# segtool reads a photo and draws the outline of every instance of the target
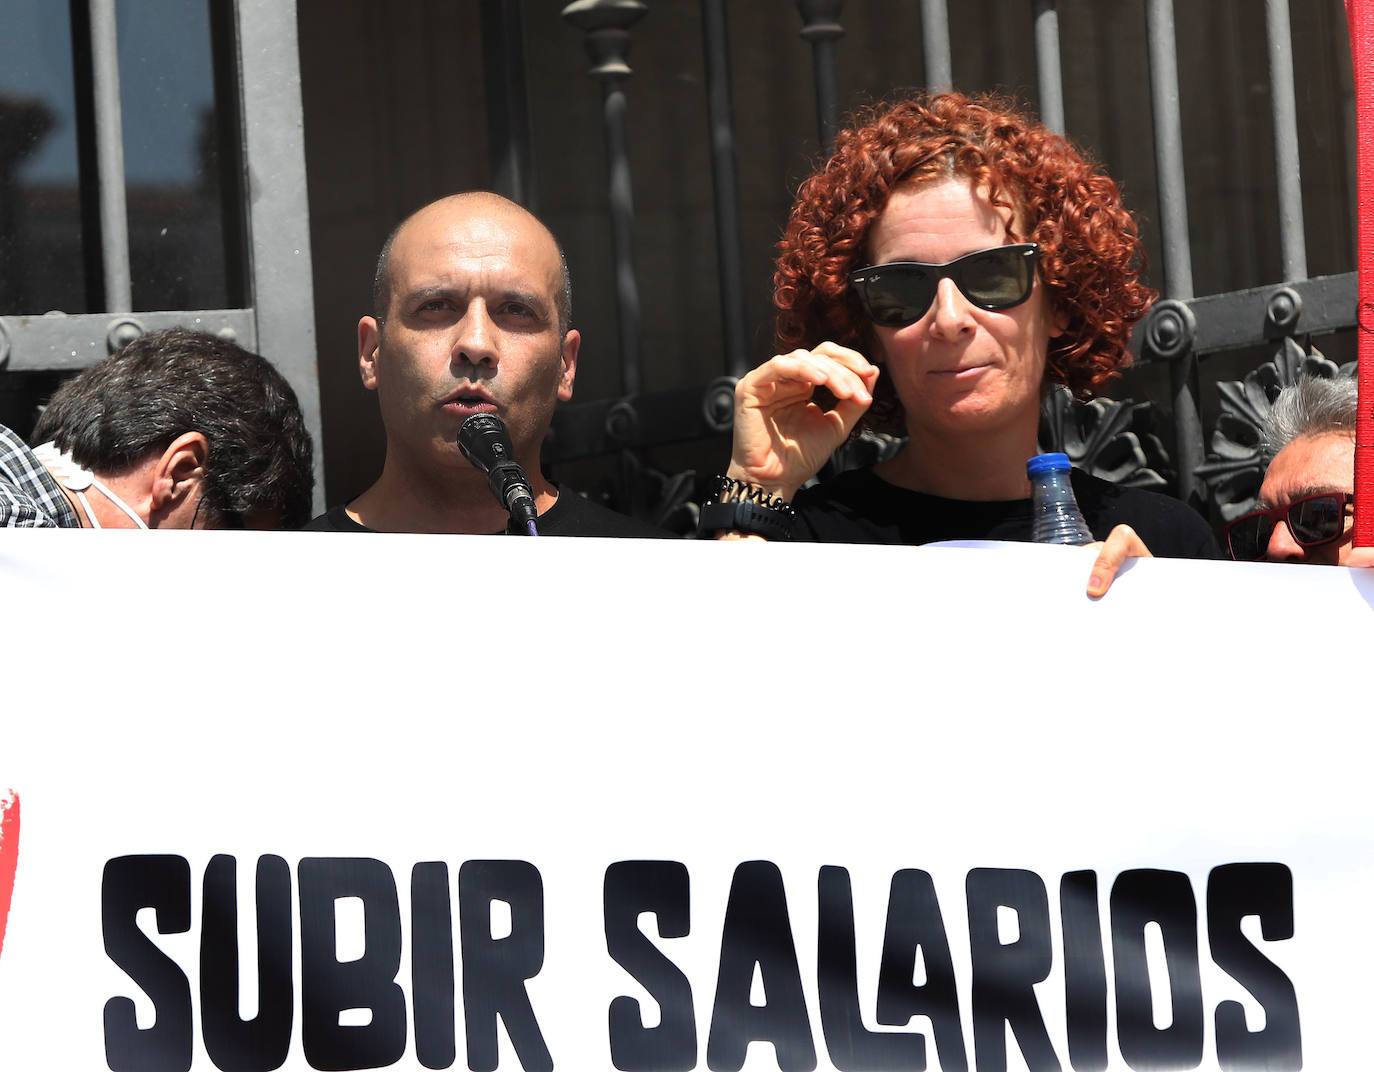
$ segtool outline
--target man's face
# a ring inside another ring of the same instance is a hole
[[[1260,490],[1258,504],[1260,508],[1285,507],[1300,498],[1326,492],[1353,492],[1354,437],[1341,432],[1298,437],[1277,454],[1269,466]],[[1346,564],[1352,550],[1352,520],[1347,509],[1344,533],[1338,540],[1313,547],[1304,547],[1297,542],[1285,520],[1276,524],[1268,543],[1265,557],[1266,561],[1337,565]]]
[[[366,316],[359,323],[360,369],[364,386],[378,392],[390,460],[438,477],[449,470],[473,471],[456,446],[457,429],[469,415],[480,412],[496,413],[506,423],[519,461],[527,468],[535,464],[557,400],[571,399],[580,339],[575,330],[561,337],[555,300],[562,283],[561,262],[553,238],[530,214],[498,199],[472,195],[438,201],[409,220],[395,238],[389,259],[390,299],[384,324]]]

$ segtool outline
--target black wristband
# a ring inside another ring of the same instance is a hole
[[[761,536],[771,540],[791,540],[795,513],[792,507],[779,497],[769,496],[758,487],[722,476],[716,481],[715,500],[704,503],[700,511],[699,532],[703,535],[711,535],[723,531],[733,531]]]

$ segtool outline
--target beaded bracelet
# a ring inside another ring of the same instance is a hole
[[[704,503],[700,512],[699,531],[703,536],[722,531],[734,531],[762,536],[774,540],[791,540],[795,512],[792,506],[781,497],[768,495],[761,487],[723,475],[715,479],[711,501]]]

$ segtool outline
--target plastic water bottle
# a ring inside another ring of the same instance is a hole
[[[1092,543],[1094,538],[1077,504],[1070,480],[1071,467],[1067,454],[1055,452],[1033,457],[1027,461],[1027,473],[1032,486],[1032,541],[1038,543],[1080,545]]]

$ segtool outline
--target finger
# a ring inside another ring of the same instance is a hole
[[[808,350],[796,350],[786,354],[777,355],[747,373],[738,381],[741,387],[760,389],[782,383],[802,383],[813,386],[824,383],[829,373],[827,364],[818,359]]]
[[[871,403],[872,396],[866,380],[845,363],[825,353],[797,350],[788,354],[776,356],[750,372],[740,380],[736,390],[737,405],[754,404],[762,405],[808,397],[818,387],[825,387],[838,399],[854,400],[865,406]],[[846,350],[855,357],[866,366],[861,356]]]
[[[861,401],[854,399],[840,399],[828,415],[831,419],[838,421],[840,425],[838,436],[839,442],[843,442],[849,435],[871,405],[871,395],[868,401]]]
[[[871,402],[871,392],[863,374],[873,367],[857,352],[832,344],[824,343],[812,351],[798,351],[786,356],[796,362],[796,367],[807,369],[815,385],[826,387],[836,399],[852,399],[866,405]]]
[[[736,416],[751,408],[766,408],[781,402],[805,400],[811,396],[822,377],[810,364],[799,360],[793,355],[780,355],[751,370],[737,382],[735,393]]]
[[[1117,525],[1109,534],[1107,540],[1093,545],[1099,548],[1099,553],[1092,568],[1086,592],[1091,598],[1101,598],[1110,588],[1122,566],[1130,558],[1152,558],[1152,554],[1138,535],[1129,525]]]
[[[829,341],[823,341],[810,351],[814,355],[826,357],[839,363],[857,374],[861,374],[867,370],[877,367],[862,354],[851,348]]]
[[[872,402],[872,390],[880,371],[855,351],[832,344],[823,344],[808,356],[819,372],[825,375],[824,385],[836,399],[850,399],[866,407]]]
[[[822,342],[811,353],[831,359],[854,374],[863,385],[866,393],[870,394],[881,373],[880,367],[870,361],[856,350],[831,342]]]

